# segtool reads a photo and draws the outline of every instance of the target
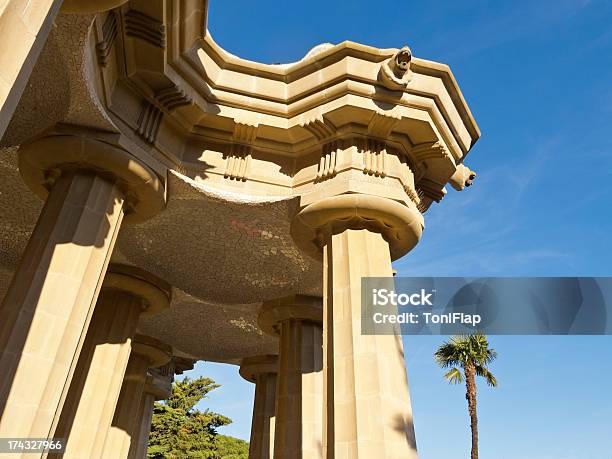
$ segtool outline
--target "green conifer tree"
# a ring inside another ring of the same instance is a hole
[[[207,459],[246,459],[248,455],[248,443],[231,437],[218,436],[216,428],[232,423],[230,419],[220,414],[209,411],[200,411],[194,408],[200,400],[207,397],[207,394],[219,386],[212,379],[203,377],[192,380],[186,377],[182,381],[174,381],[171,395],[167,400],[155,403],[152,420],[152,425],[147,454],[149,458],[164,459],[202,458]]]

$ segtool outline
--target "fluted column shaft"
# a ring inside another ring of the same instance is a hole
[[[322,354],[322,301],[320,297],[301,295],[293,295],[279,299],[264,302],[258,318],[259,325],[266,333],[280,337],[279,348],[279,360],[276,405],[276,426],[274,444],[274,457],[279,459],[290,458],[322,458],[323,413],[322,400],[323,393]]]
[[[385,277],[392,281],[391,261],[405,255],[419,242],[424,226],[424,218],[408,195],[400,200],[375,194],[367,194],[371,189],[355,182],[353,192],[320,197],[304,206],[292,221],[291,231],[294,241],[305,251],[323,262],[323,328],[324,430],[323,445],[325,458],[380,459],[417,459],[417,453],[401,336],[398,330],[392,335],[378,336],[361,334],[362,308],[362,277]]]
[[[130,353],[130,345],[142,307],[142,300],[122,291],[112,290],[102,292],[98,301],[70,388],[55,435],[56,438],[67,438],[67,444],[63,457],[68,458],[88,457],[92,459],[101,457],[106,433],[111,423]]]
[[[155,400],[162,400],[166,399],[171,395],[173,382],[175,371],[180,371],[176,366],[176,361],[174,359],[166,365],[162,367],[149,370],[146,378],[138,412],[136,418],[136,426],[134,430],[136,433],[136,437],[131,439],[130,448],[128,455],[128,459],[146,459],[147,455],[148,442],[151,426],[154,404]]]
[[[324,341],[325,423],[325,434],[324,443],[327,458],[347,457],[352,458],[417,458],[411,407],[401,337],[397,335],[371,336],[361,334],[361,278],[366,277],[392,277],[391,259],[388,244],[381,234],[366,230],[347,230],[330,236],[323,249],[324,287]]]
[[[115,182],[89,173],[64,173],[52,188],[0,310],[0,412],[0,437],[47,437],[53,432],[78,356],[123,216],[124,197]]]
[[[19,147],[19,172],[29,188],[46,200],[45,204],[0,309],[0,437],[51,438],[56,430],[65,400],[118,232],[123,221],[142,221],[162,210],[165,204],[164,187],[157,174],[120,146],[122,136],[79,127],[62,125]]]
[[[274,443],[276,423],[275,410],[275,404],[277,377],[276,373],[264,373],[256,375],[255,385],[256,385],[254,402],[252,426],[249,451],[249,458],[258,459],[268,459],[273,457]]]
[[[146,376],[146,372],[149,366],[149,361],[145,356],[137,354],[132,354],[129,360],[111,428],[108,431],[104,448],[104,457],[111,457],[119,459],[127,457],[130,448],[131,436],[134,430],[134,426],[137,422],[136,415],[138,413],[145,383]]]
[[[158,367],[167,363],[171,356],[171,350],[162,343],[147,337],[143,343],[144,337],[138,336],[132,346],[132,352],[129,359],[120,393],[111,426],[106,436],[102,457],[106,458],[123,459],[128,457],[132,440],[136,441],[140,425],[137,418],[141,405],[141,400],[144,390],[148,369]]]
[[[292,318],[281,323],[279,373],[277,393],[277,424],[275,438],[275,458],[322,458],[323,399],[322,348],[322,324]]]
[[[163,281],[138,268],[121,265],[111,265],[107,273],[86,337],[54,437],[67,439],[63,458],[74,458],[87,457],[91,459],[101,458],[105,439],[112,421],[131,350],[131,345],[141,313],[149,315],[169,307],[170,287]]]
[[[275,411],[276,407],[277,374],[278,368],[278,360],[277,356],[264,355],[243,359],[240,369],[241,376],[251,382],[255,383],[255,390],[249,452],[249,459],[271,459],[274,454],[274,448],[276,421]]]
[[[137,435],[135,439],[131,439],[128,458],[133,459],[145,459],[147,456],[147,452],[148,440],[150,432],[153,412],[154,404],[157,399],[155,395],[148,391],[144,390],[142,395],[139,409],[136,416],[138,429],[136,429]]]

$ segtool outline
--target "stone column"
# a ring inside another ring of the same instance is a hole
[[[170,286],[160,279],[138,268],[122,265],[111,265],[105,279],[88,331],[54,438],[68,438],[63,458],[77,458],[81,457],[100,458],[107,431],[110,428],[130,353],[132,341],[140,314],[149,316],[169,307],[170,293]]]
[[[278,360],[277,356],[265,355],[246,358],[242,361],[239,372],[242,377],[256,384],[253,411],[249,455],[249,459],[269,459],[273,458],[275,431],[275,416],[276,394]]]
[[[292,229],[296,242],[308,250],[319,248],[319,255],[323,260],[324,355],[325,413],[324,441],[325,457],[375,458],[417,458],[411,407],[400,335],[371,336],[361,335],[361,278],[369,276],[392,277],[391,259],[401,256],[417,244],[423,228],[422,217],[416,209],[400,202],[376,196],[357,194],[345,194],[322,199],[302,209],[293,222]]]
[[[112,138],[97,139],[86,134],[70,135],[66,134],[42,137],[20,149],[20,172],[31,189],[48,198],[0,309],[0,414],[0,437],[30,437],[47,438],[54,432],[102,282],[122,220],[138,220],[153,215],[163,207],[165,198],[162,185],[154,172],[139,163],[124,150],[112,143]]]
[[[169,362],[171,357],[171,348],[163,343],[150,337],[137,335],[132,345],[132,349],[111,426],[107,433],[102,455],[103,458],[124,459],[128,457],[132,440],[138,441],[140,424],[137,417],[141,407],[141,401],[144,391],[148,369],[162,366]]]
[[[280,335],[279,352],[279,366],[277,390],[276,428],[275,432],[274,457],[279,459],[290,458],[322,458],[323,424],[323,391],[322,304],[321,298],[301,295],[294,295],[280,299],[264,303],[259,318],[260,327],[269,334]]]
[[[185,371],[192,369],[195,361],[179,357],[173,357],[171,361],[167,364],[158,368],[150,369],[147,375],[139,409],[136,419],[137,425],[135,431],[137,435],[136,439],[130,442],[130,449],[128,454],[128,458],[133,459],[146,459],[147,450],[154,405],[154,401],[167,399],[171,395],[172,387],[172,383],[176,374],[181,374]]]
[[[154,404],[155,400],[161,400],[167,398],[171,392],[171,383],[168,392],[159,392],[156,390],[162,388],[155,387],[156,383],[152,374],[148,374],[146,380],[138,411],[136,415],[136,421],[137,427],[134,431],[137,433],[136,438],[130,440],[130,448],[128,454],[128,458],[138,458],[143,459],[147,457],[147,452],[148,440],[151,426]]]
[[[0,3],[0,42],[2,46],[0,50],[0,138],[2,137],[10,121],[28,81],[35,64],[51,29],[55,18],[62,4],[62,0],[34,0],[26,2],[19,0],[5,0]]]

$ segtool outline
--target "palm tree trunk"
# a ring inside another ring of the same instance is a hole
[[[475,368],[473,364],[467,364],[464,368],[466,387],[466,396],[471,424],[472,442],[471,459],[478,459],[478,422],[477,418],[476,395]]]

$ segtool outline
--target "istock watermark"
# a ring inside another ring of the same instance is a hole
[[[375,312],[372,316],[372,320],[377,324],[405,324],[418,324],[421,319],[427,325],[431,324],[435,325],[442,324],[458,324],[476,326],[482,322],[482,317],[477,314],[468,314],[455,312],[453,313],[438,314],[430,312],[416,313],[404,313],[386,314],[379,312]]]
[[[488,334],[511,335],[601,335],[612,334],[612,278],[563,277],[463,278],[418,278],[397,277],[393,278],[362,278],[362,334],[467,334],[478,330]]]
[[[380,289],[372,289],[373,300],[373,304],[379,306],[385,306],[391,304],[397,306],[399,305],[403,306],[407,305],[420,306],[426,305],[433,306],[432,298],[435,294],[435,290],[429,291],[422,288],[419,293],[402,293],[398,294],[393,290],[389,290],[384,288]]]

